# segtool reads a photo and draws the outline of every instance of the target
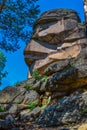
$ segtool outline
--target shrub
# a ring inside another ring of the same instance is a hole
[[[44,110],[47,106],[48,105],[44,105],[39,108],[42,110]]]
[[[87,114],[87,108],[83,108],[82,110],[82,114]]]
[[[42,82],[46,82],[47,81],[47,77],[48,76],[44,75],[42,77]]]
[[[47,79],[47,76],[45,75],[41,75],[38,70],[34,70],[32,76],[34,79],[38,80],[41,79],[44,83]]]
[[[32,110],[36,107],[35,103],[33,102],[32,102],[28,104],[28,108]]]
[[[44,110],[50,102],[51,101],[51,97],[50,96],[47,100],[47,104],[45,105],[43,105],[39,108],[42,110]]]
[[[34,70],[32,76],[34,79],[41,79],[42,75],[40,74],[39,74],[38,70]]]
[[[47,106],[51,101],[51,97],[49,95],[49,98],[47,100]]]
[[[2,107],[0,107],[0,112],[5,112],[5,109]]]
[[[26,87],[26,90],[30,90],[34,89],[32,84],[26,83],[24,86],[25,89]]]
[[[19,85],[19,82],[17,82],[13,85],[16,87],[20,86]]]

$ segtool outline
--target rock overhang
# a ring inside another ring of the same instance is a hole
[[[44,23],[42,24],[46,23],[58,21],[60,21],[62,17],[63,18],[65,19],[69,18],[73,19],[79,22],[80,24],[81,21],[79,17],[77,12],[71,9],[67,9],[61,8],[59,9],[55,9],[44,12],[37,20],[34,25],[34,29],[35,28],[37,24]]]
[[[84,70],[85,72],[86,70],[86,46],[87,42],[85,30],[85,26],[82,24],[78,15],[75,11],[68,9],[58,9],[54,10],[48,11],[42,14],[39,19],[35,22],[34,27],[34,31],[32,37],[30,41],[27,45],[24,51],[25,59],[26,62],[30,69],[31,74],[32,76],[33,71],[37,69],[41,74],[45,74],[49,76],[53,75],[57,75],[56,74],[58,71],[60,76],[61,75],[67,71],[71,70],[73,68],[78,71],[76,72],[74,76],[77,75],[77,86],[79,86],[78,83],[78,82],[80,82],[81,75],[83,78],[83,80],[81,80],[81,86],[84,81],[84,86],[86,84],[87,84],[84,80],[85,77],[87,77],[86,73],[84,78]],[[54,68],[52,66],[53,63],[55,68],[57,62],[57,69],[54,70]],[[69,82],[68,77],[68,72],[65,77]],[[75,81],[73,80],[75,79],[71,76],[71,81]],[[84,69],[81,69],[81,66],[84,66]],[[66,64],[66,59],[68,62],[67,66]],[[70,74],[73,75],[73,71],[72,70],[72,74]],[[64,64],[63,68],[62,65],[62,64]],[[60,62],[62,63],[60,66]]]

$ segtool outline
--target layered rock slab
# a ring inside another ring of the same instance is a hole
[[[25,60],[27,64],[30,68],[31,75],[34,70],[37,69],[41,72],[39,73],[44,73],[44,69],[50,65],[52,63],[58,60],[62,60],[70,58],[74,58],[77,57],[81,50],[80,43],[81,45],[81,39],[84,39],[86,36],[85,32],[85,28],[82,23],[81,25],[80,23],[80,19],[78,15],[75,11],[71,10],[63,9],[59,9],[57,10],[53,10],[46,12],[40,16],[40,17],[36,22],[34,25],[34,31],[32,37],[32,38],[28,44],[27,45],[24,51]]]
[[[47,81],[44,86],[43,88],[46,88],[43,90],[52,91],[66,91],[66,92],[71,89],[82,87],[86,85],[87,85],[87,61],[86,63],[87,57],[87,42],[85,29],[84,24],[80,23],[80,19],[78,15],[75,11],[71,10],[63,9],[59,9],[57,10],[53,10],[46,12],[40,16],[40,17],[36,22],[34,25],[34,31],[32,37],[32,38],[24,50],[25,60],[30,69],[31,76],[32,76],[33,71],[37,69],[38,70],[40,74],[46,75],[48,76]]]
[[[80,123],[84,121],[85,122],[87,122],[87,115],[86,111],[87,101],[86,102],[87,98],[87,92],[86,92],[82,94],[74,94],[69,97],[64,98],[58,102],[58,103],[53,106],[51,106],[47,108],[46,109],[40,116],[38,122],[38,124],[48,126],[61,126],[69,124],[71,125],[72,124],[78,124],[80,121]]]
[[[38,120],[37,124],[48,126],[58,126],[58,130],[62,126],[67,125],[67,128],[72,124],[84,123],[87,122],[87,109],[86,111],[87,104],[86,100],[87,96],[87,92],[83,93],[87,90],[87,40],[85,31],[85,27],[81,22],[80,24],[80,19],[78,15],[75,11],[71,10],[63,9],[54,10],[48,11],[41,15],[34,25],[32,37],[30,41],[27,45],[24,51],[25,60],[30,70],[32,76],[33,71],[37,69],[39,72],[38,74],[41,78],[32,79],[36,77],[34,77],[24,82],[19,84],[18,87],[12,87],[14,88],[8,87],[0,92],[0,109],[5,108],[5,112],[0,112],[0,128],[5,125],[5,121],[9,121],[7,119],[10,113],[10,119],[14,114],[15,118],[11,120],[12,125],[15,125],[12,121],[21,121],[29,123]]]

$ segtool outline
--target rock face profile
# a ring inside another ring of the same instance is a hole
[[[30,69],[31,76],[30,76],[30,73],[28,77],[32,76],[32,74],[34,70],[38,70],[40,74],[44,74],[48,76],[48,80],[47,84],[49,92],[50,90],[54,91],[58,90],[59,91],[63,91],[67,89],[76,88],[81,87],[87,84],[87,61],[86,63],[87,57],[87,41],[86,37],[85,28],[83,24],[82,25],[78,15],[75,11],[71,10],[61,9],[57,9],[59,10],[54,10],[48,11],[42,14],[39,19],[38,19],[34,25],[33,33],[32,37],[30,41],[27,45],[24,51],[25,61],[29,67]]]
[[[35,23],[33,27],[33,33],[30,42],[26,46],[24,50],[24,55],[25,61],[29,68],[28,80],[18,83],[16,83],[14,87],[6,87],[4,90],[0,91],[0,129],[11,130],[17,129],[30,130],[87,130],[87,44],[86,31],[85,24],[81,23],[80,19],[78,15],[75,11],[67,9],[57,9],[55,10],[47,11],[40,16]]]

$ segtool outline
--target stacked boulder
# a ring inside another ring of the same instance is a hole
[[[23,82],[18,83],[13,87],[8,87],[1,91],[0,92],[0,128],[7,128],[7,127],[11,130],[9,127],[9,119],[10,121],[11,127],[16,126],[18,122],[26,123],[30,124],[32,122],[44,126],[54,127],[52,128],[53,130],[55,125],[60,130],[66,129],[71,130],[71,128],[76,129],[80,123],[84,123],[87,122],[87,43],[86,32],[84,24],[82,24],[78,15],[75,11],[67,9],[56,9],[58,10],[53,10],[43,13],[40,17],[35,23],[33,29],[33,34],[30,41],[27,45],[24,51],[24,55],[25,61],[29,68],[30,69],[28,77],[29,79]],[[35,127],[33,123],[32,129],[36,129],[36,125]],[[46,128],[48,130],[51,128]]]
[[[87,83],[87,61],[86,63],[87,57],[87,41],[86,37],[85,28],[83,24],[82,24],[78,15],[75,11],[71,10],[63,9],[57,9],[59,10],[54,10],[48,11],[41,15],[34,25],[34,29],[32,37],[30,41],[27,45],[24,51],[25,60],[30,69],[31,77],[34,70],[38,70],[40,74],[43,74],[49,77],[48,78],[46,85],[46,89],[47,91],[68,92],[67,90],[71,90],[72,89],[81,87],[86,85]]]
[[[35,84],[35,89],[39,90],[39,92],[50,92],[51,94],[51,101],[50,105],[54,105],[52,107],[50,106],[42,113],[38,121],[39,124],[42,124],[47,126],[51,126],[70,123],[75,123],[76,121],[76,117],[79,121],[76,122],[79,122],[83,120],[86,121],[86,119],[83,115],[82,113],[85,109],[86,107],[86,103],[83,94],[84,96],[84,91],[87,91],[87,41],[86,34],[85,25],[81,23],[80,19],[78,15],[75,11],[71,10],[63,9],[59,9],[57,10],[53,10],[43,13],[34,25],[34,29],[32,37],[30,41],[27,45],[24,51],[25,60],[27,64],[30,68],[31,77],[34,71],[34,70],[38,70],[40,74],[45,75],[47,76],[47,80],[44,84],[40,81]],[[87,95],[87,93],[86,92],[85,95],[85,99]],[[73,106],[75,102],[75,107],[73,107]],[[61,99],[59,102],[57,100]],[[70,97],[68,99],[67,96],[68,96]],[[62,98],[62,97],[66,97],[66,98]]]
[[[83,44],[85,36],[85,30],[84,26],[79,22],[81,22],[76,12],[72,10],[60,9],[57,10],[53,10],[46,12],[40,16],[40,17],[36,22],[34,26],[34,29],[32,37],[30,41],[27,45],[24,51],[25,60],[27,64],[30,68],[31,76],[33,70],[38,69],[40,73],[44,73],[45,72],[47,67],[50,67],[48,66],[56,61],[62,61],[68,59],[75,58],[80,54],[81,50],[81,44]]]

